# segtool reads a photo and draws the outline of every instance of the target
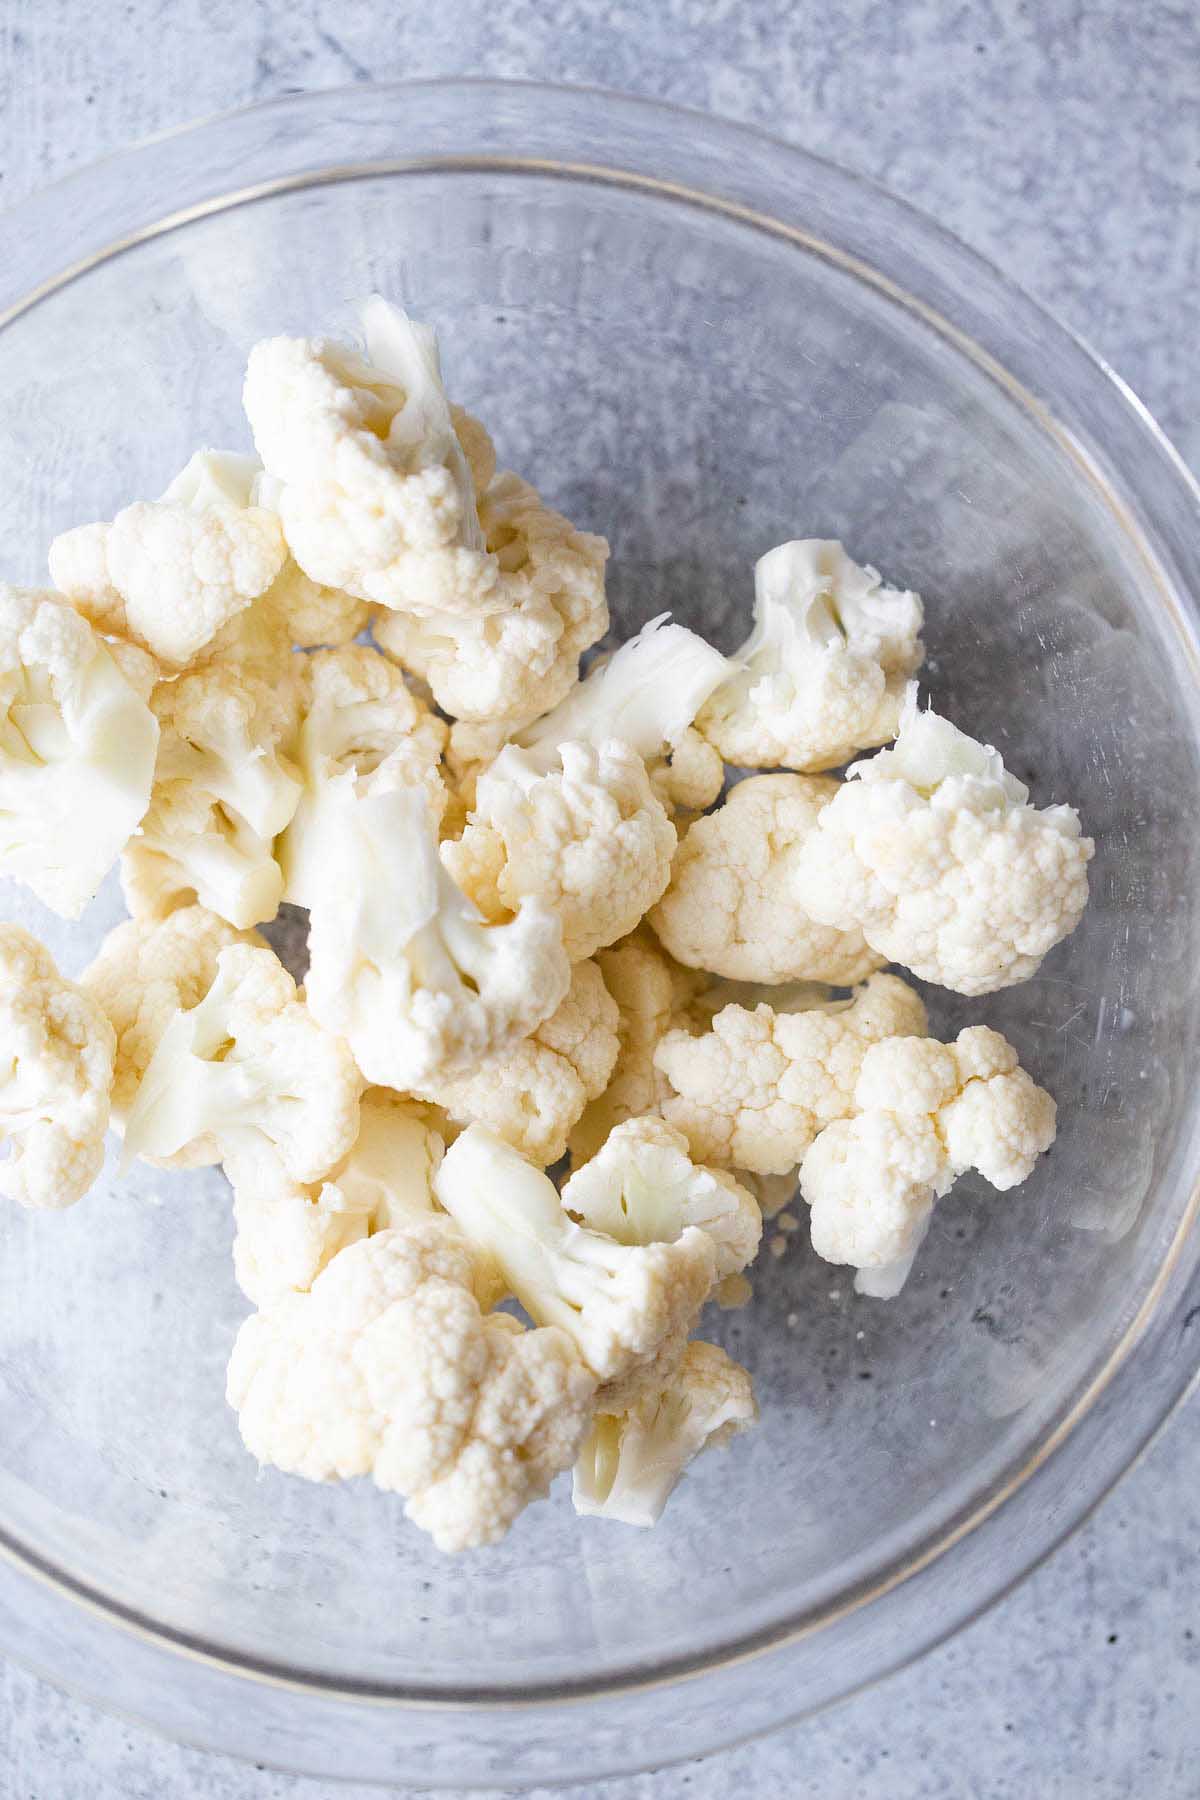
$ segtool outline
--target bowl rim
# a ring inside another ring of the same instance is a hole
[[[663,180],[618,164],[545,160],[525,154],[439,152],[311,170],[298,167],[288,175],[202,195],[115,235],[102,207],[82,234],[91,248],[30,284],[27,270],[60,238],[45,226],[45,214],[79,217],[79,197],[130,169],[144,169],[147,152],[179,149],[252,121],[313,116],[342,103],[462,95],[476,108],[491,100],[500,114],[513,96],[544,109],[584,106],[630,118],[673,121],[727,149],[751,150],[785,173],[817,175],[840,191],[869,194],[872,204],[903,218],[917,246],[939,244],[953,263],[978,274],[1072,347],[1115,409],[1162,463],[1165,477],[1200,515],[1200,485],[1140,399],[1085,342],[990,261],[884,185],[762,130],[699,111],[591,86],[465,78],[352,84],[281,96],[188,121],[112,152],[3,209],[0,222],[19,247],[0,277],[0,330],[104,261],[195,220],[283,192],[375,175],[490,168],[604,181],[699,205],[826,255],[918,311],[977,365],[1003,382],[1107,492],[1156,572],[1180,568],[1181,552],[1172,532],[1146,531],[1145,509],[1128,506],[1124,480],[1112,484],[1100,455],[981,341],[906,286],[813,233],[747,201],[759,177],[730,176],[730,193]],[[122,1631],[142,1635],[174,1656],[215,1663],[239,1678],[397,1707],[526,1709],[652,1690],[728,1668],[808,1638],[937,1564],[1023,1491],[1081,1425],[1164,1316],[1183,1318],[1200,1293],[1195,1265],[1184,1267],[1200,1199],[1196,1180],[1153,1285],[1100,1370],[1012,1476],[951,1520],[919,1554],[810,1619],[790,1620],[655,1666],[537,1685],[426,1689],[414,1684],[383,1687],[266,1663],[242,1652],[194,1640],[137,1613],[47,1564],[0,1530],[0,1571],[13,1570],[51,1586],[74,1606],[96,1610]],[[1094,1491],[1088,1491],[1028,1548],[1015,1572],[969,1610],[844,1691],[855,1692],[908,1663],[995,1603],[1059,1546],[1110,1491],[1197,1382],[1200,1346],[1180,1367]],[[1194,658],[1194,604],[1181,604],[1176,591],[1200,594],[1200,584],[1168,578],[1158,583]]]

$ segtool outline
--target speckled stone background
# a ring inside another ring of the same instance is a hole
[[[1001,265],[1085,336],[1141,395],[1194,466],[1200,463],[1197,295],[1200,291],[1200,9],[1146,0],[856,0],[426,0],[326,0],[0,0],[0,202],[15,199],[82,161],[193,116],[296,89],[378,78],[484,73],[604,84],[713,110],[767,128],[876,177],[936,216]],[[560,1792],[586,1800],[714,1800],[749,1792],[763,1800],[1034,1800],[1194,1796],[1200,1789],[1200,1611],[1195,1566],[1200,1530],[1200,1401],[1193,1401],[1090,1525],[989,1617],[915,1667],[825,1718],[698,1765]],[[10,1666],[0,1674],[0,1800],[323,1800],[329,1788],[180,1749],[90,1709]],[[369,1790],[340,1788],[343,1800],[367,1800]]]

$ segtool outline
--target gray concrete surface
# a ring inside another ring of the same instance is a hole
[[[1155,0],[846,0],[825,6],[785,0],[392,0],[102,0],[0,0],[0,204],[125,141],[214,110],[287,91],[366,79],[481,73],[599,83],[697,106],[760,125],[876,177],[953,227],[1082,333],[1136,388],[1195,466],[1200,460],[1196,303],[1200,282],[1200,11]],[[1194,1401],[1090,1525],[1002,1606],[921,1664],[816,1723],[680,1770],[562,1791],[582,1800],[718,1800],[745,1792],[770,1800],[973,1800],[1101,1800],[1195,1795],[1200,1734],[1200,1614],[1192,1565],[1200,1528],[1200,1449]],[[10,1666],[0,1676],[0,1800],[321,1800],[331,1789],[181,1749],[98,1714]]]

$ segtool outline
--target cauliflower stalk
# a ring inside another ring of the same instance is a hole
[[[697,1161],[767,1175],[783,1175],[798,1164],[819,1130],[854,1111],[855,1089],[864,1056],[871,1044],[893,1036],[920,1036],[926,1032],[926,1015],[920,998],[897,977],[876,973],[848,999],[781,1014],[765,1003],[751,1010],[732,1003],[715,1015],[710,1030],[696,1037],[681,1028],[667,1032],[653,1058],[674,1091],[660,1107],[665,1119],[684,1134]]]
[[[77,918],[136,829],[149,803],[160,728],[146,702],[154,674],[147,658],[106,645],[83,619],[52,592],[0,585],[0,870],[26,884],[42,902],[66,918]]]
[[[0,1163],[0,1192],[29,1209],[61,1209],[78,1202],[102,1169],[115,1051],[114,1031],[95,1000],[78,985],[61,977],[47,949],[18,925],[0,925],[0,1025],[4,1046],[4,1074],[0,1086],[0,1132],[9,1153]]]
[[[737,784],[719,810],[692,823],[678,847],[667,891],[648,919],[666,949],[682,964],[736,980],[770,984],[809,979],[837,986],[854,986],[884,960],[866,945],[860,930],[814,923],[795,898],[793,870],[800,849],[840,786],[831,778],[779,773],[753,777]]]
[[[999,1033],[979,1025],[963,1030],[952,1045],[918,1037],[898,1036],[873,1045],[864,1056],[854,1094],[855,1114],[828,1125],[813,1141],[800,1166],[800,1189],[811,1210],[812,1245],[829,1262],[855,1266],[858,1291],[889,1298],[902,1288],[927,1229],[934,1202],[945,1195],[960,1175],[973,1168],[1001,1192],[1023,1183],[1056,1136],[1056,1103],[1019,1065],[1016,1051]]]
[[[345,1043],[323,1030],[297,995],[295,983],[270,950],[237,944],[219,951],[214,981],[196,1007],[176,1013],[162,1031],[128,1113],[125,1132],[125,1162],[135,1155],[161,1163],[217,1161],[244,1146],[271,1152],[282,1173],[300,1182],[321,1181],[349,1150],[357,1133],[361,1081]]]
[[[931,711],[918,711],[915,686],[909,692],[896,748],[857,764],[798,852],[793,891],[806,912],[824,924],[857,925],[872,948],[927,980],[971,996],[986,994],[1034,976],[1047,952],[1074,930],[1087,901],[1092,839],[1082,836],[1078,814],[1068,805],[1034,809],[1025,787],[1007,772],[997,751],[980,744]]]
[[[485,1313],[492,1275],[448,1219],[432,1216],[379,1232],[342,1250],[315,1279],[309,1292],[288,1294],[244,1321],[228,1370],[227,1391],[247,1447],[258,1460],[320,1482],[369,1475],[380,1488],[406,1496],[406,1515],[449,1553],[499,1541],[525,1506],[545,1495],[554,1476],[573,1465],[590,1421],[595,1378],[585,1367],[569,1334],[554,1327],[526,1330],[508,1315]]]
[[[574,1468],[573,1503],[577,1514],[606,1518],[637,1527],[655,1526],[681,1476],[702,1451],[722,1447],[757,1421],[758,1411],[749,1374],[718,1347],[698,1340],[688,1343],[676,1373],[663,1389],[645,1395],[620,1415],[597,1413]]]
[[[730,763],[749,768],[783,767],[810,773],[839,766],[860,750],[885,743],[896,736],[906,681],[921,665],[923,612],[919,595],[884,587],[876,570],[855,564],[837,541],[813,539],[784,543],[763,556],[755,567],[755,625],[737,657],[741,667],[712,697],[698,720],[700,730]]]
[[[566,742],[557,749],[559,768],[542,774],[521,750],[507,746],[478,781],[474,809],[460,840],[445,845],[442,858],[458,883],[490,918],[510,917],[526,898],[540,898],[561,920],[564,948],[573,962],[584,959],[630,932],[667,886],[677,832],[650,787],[643,760],[628,743],[610,739],[597,748],[583,742]]]

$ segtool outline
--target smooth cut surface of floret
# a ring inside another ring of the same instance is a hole
[[[840,785],[830,778],[779,773],[754,777],[738,783],[718,810],[693,822],[678,845],[666,894],[649,915],[649,922],[668,951],[681,963],[732,979],[771,984],[811,979],[837,986],[855,986],[884,960],[867,946],[858,928],[843,930],[814,922],[795,898],[793,869],[801,847],[814,829],[821,811],[834,799]]]
[[[926,1029],[925,1009],[916,993],[897,977],[876,973],[847,1000],[781,1014],[765,1003],[749,1009],[733,1004],[716,1014],[710,1030],[696,1037],[683,1030],[668,1031],[655,1054],[655,1065],[667,1078],[674,1092],[660,1107],[665,1118],[685,1135],[697,1161],[759,1174],[784,1174],[798,1164],[819,1130],[853,1111],[855,1087],[869,1045],[894,1035],[923,1035]]]
[[[582,742],[567,742],[557,748],[558,767],[542,774],[520,749],[508,746],[478,781],[474,807],[460,841],[445,844],[442,857],[455,879],[489,917],[509,917],[526,897],[542,900],[561,920],[564,946],[572,962],[586,958],[629,933],[667,886],[677,831],[651,789],[643,760],[628,743],[609,739],[598,748]]]
[[[0,870],[26,884],[43,903],[66,918],[77,918],[138,826],[149,802],[160,729],[147,703],[150,684],[148,663],[133,651],[126,658],[106,645],[82,617],[51,592],[0,585]]]
[[[646,1395],[620,1415],[598,1413],[577,1460],[572,1481],[575,1512],[643,1528],[655,1526],[682,1474],[702,1451],[722,1447],[757,1421],[758,1411],[749,1374],[717,1346],[696,1340],[688,1344],[673,1379],[662,1390]]]
[[[405,1495],[407,1516],[448,1553],[497,1542],[527,1505],[545,1495],[554,1476],[573,1464],[590,1421],[595,1384],[568,1334],[555,1328],[524,1330],[515,1318],[481,1311],[478,1259],[449,1219],[433,1218],[380,1232],[339,1252],[306,1294],[290,1294],[246,1320],[237,1336],[226,1387],[248,1449],[260,1461],[320,1482],[369,1475],[380,1488]]]
[[[1048,951],[1074,930],[1087,903],[1092,840],[1082,835],[1078,815],[1070,806],[1032,807],[1025,787],[1008,774],[998,753],[968,737],[932,711],[920,712],[912,689],[895,749],[857,764],[801,849],[795,872],[795,894],[806,911],[826,924],[857,925],[872,948],[927,980],[973,997],[1010,986],[1035,974]]]
[[[295,982],[270,950],[238,944],[219,952],[213,985],[194,1008],[176,1013],[163,1031],[128,1113],[124,1152],[158,1162],[220,1160],[243,1144],[274,1152],[283,1172],[300,1182],[321,1181],[349,1150],[357,1133],[361,1081],[346,1044],[320,1026],[298,995]]]
[[[95,1000],[78,985],[61,977],[48,950],[22,927],[0,924],[0,1038],[4,1046],[4,1074],[0,1084],[0,1134],[8,1153],[0,1163],[0,1192],[29,1209],[60,1209],[78,1202],[102,1169],[115,1049],[114,1031]]]
[[[700,717],[699,728],[729,763],[751,768],[783,767],[809,773],[839,766],[861,750],[885,743],[896,736],[906,681],[921,666],[923,612],[918,594],[886,588],[876,570],[855,564],[837,541],[813,539],[784,543],[763,556],[755,567],[755,622],[753,632],[736,656],[742,668],[715,693]]]

